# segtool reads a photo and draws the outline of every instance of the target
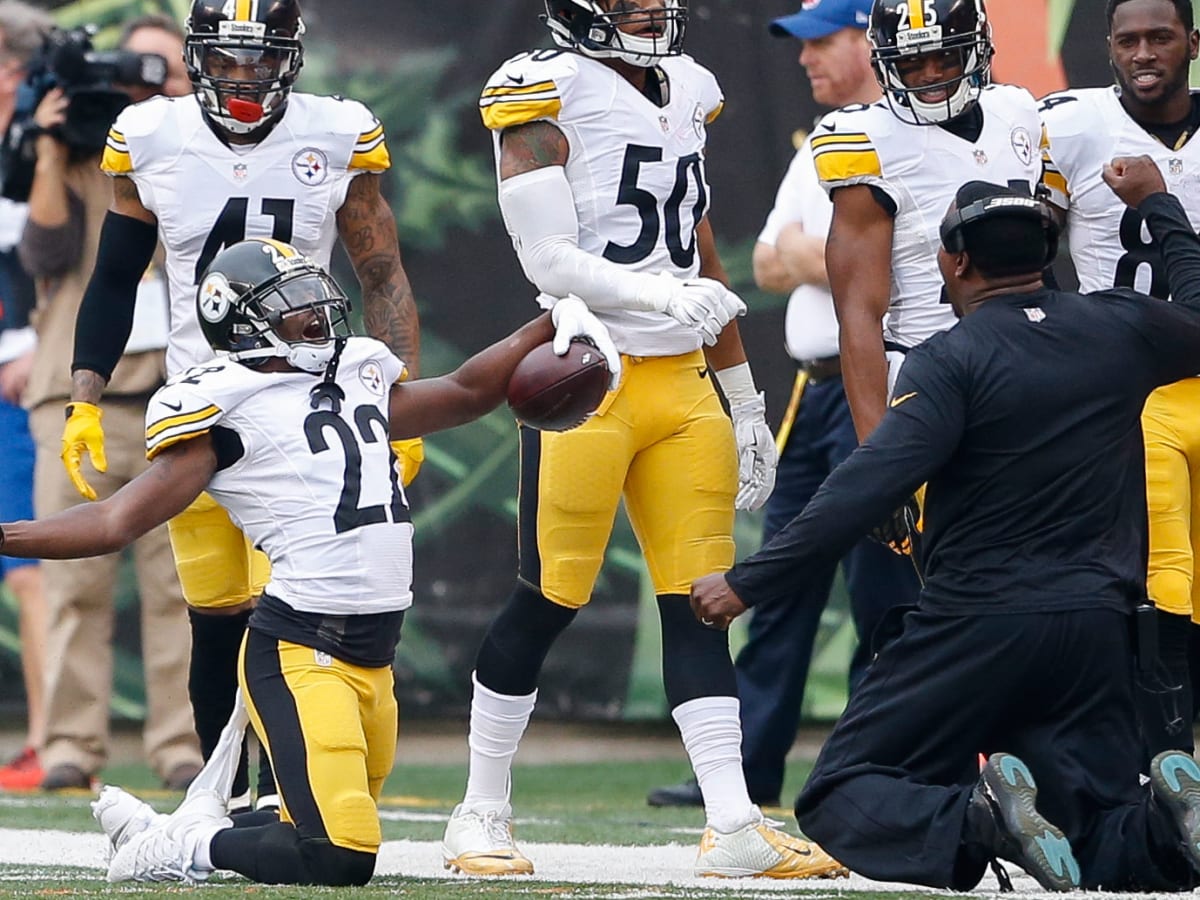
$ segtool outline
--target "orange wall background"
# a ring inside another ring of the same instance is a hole
[[[1049,47],[1049,17],[1048,0],[992,0],[987,7],[992,22],[994,43],[997,49],[993,67],[993,77],[998,82],[1019,84],[1030,90],[1036,98],[1068,86],[1057,49],[1052,52]],[[1081,0],[1084,4],[1096,6],[1096,15],[1103,15],[1103,3],[1099,0]]]

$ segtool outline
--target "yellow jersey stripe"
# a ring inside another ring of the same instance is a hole
[[[718,118],[724,110],[725,104],[724,100],[720,100],[714,109],[710,112],[706,118],[706,124],[710,124]]]
[[[348,169],[354,171],[383,172],[390,168],[390,153],[382,134],[376,144],[369,148],[356,149],[349,160]]]
[[[357,145],[368,144],[372,144],[384,135],[383,125],[380,123],[370,130],[362,133],[358,138],[356,143]]]
[[[509,127],[543,119],[557,119],[562,107],[562,102],[559,97],[551,99],[516,102],[511,101],[494,103],[481,109],[481,115],[484,125],[490,130],[499,131]]]
[[[857,133],[839,134],[835,133],[833,134],[824,134],[813,137],[811,143],[814,153],[820,148],[824,146],[836,144],[870,144],[870,137],[864,133]]]
[[[205,428],[201,430],[192,431],[163,438],[158,442],[148,447],[146,454],[147,460],[152,461],[158,454],[172,446],[186,440],[199,437],[210,432],[210,428]]]
[[[828,151],[814,158],[818,178],[823,182],[837,182],[864,176],[883,177],[879,156],[875,150],[861,150]]]
[[[106,143],[100,166],[102,171],[111,175],[126,175],[133,172],[134,168],[131,155],[128,150],[115,147],[111,141]]]
[[[512,86],[506,85],[500,85],[492,87],[485,87],[481,97],[488,97],[514,95],[533,93],[556,89],[556,84],[552,79],[527,85]]]
[[[165,417],[156,421],[147,427],[146,436],[148,442],[167,429],[199,422],[220,412],[218,407],[210,404],[209,406],[197,411]]]
[[[1052,194],[1066,198],[1070,197],[1069,186],[1067,180],[1063,175],[1055,170],[1049,169],[1044,169],[1041,180],[1044,185],[1051,190]]]

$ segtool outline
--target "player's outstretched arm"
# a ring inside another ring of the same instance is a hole
[[[380,189],[380,175],[362,174],[351,180],[345,201],[336,214],[338,231],[360,283],[363,300],[363,319],[368,334],[387,345],[406,365],[413,377],[419,375],[419,320],[412,289],[402,263],[394,216]]]
[[[882,336],[882,320],[888,309],[890,293],[893,220],[874,198],[868,186],[856,185],[837,189],[833,194],[834,214],[826,246],[826,267],[840,327],[839,335],[843,381],[859,441],[865,440],[880,422],[886,409],[888,371]]]
[[[158,454],[148,469],[104,501],[79,505],[45,519],[0,524],[0,554],[17,557],[51,559],[69,559],[103,555],[117,551],[185,509],[205,488],[216,469],[217,461],[210,436],[206,435],[175,444]]]
[[[397,383],[391,389],[389,412],[390,436],[393,440],[415,437],[467,423],[489,412],[504,400],[508,382],[516,366],[532,349],[552,339],[556,332],[549,313],[544,313],[509,336],[471,357],[453,372],[440,377]]]

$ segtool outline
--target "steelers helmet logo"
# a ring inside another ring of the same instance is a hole
[[[304,148],[295,154],[292,161],[292,171],[298,181],[308,186],[318,186],[326,180],[328,173],[328,160],[324,152],[315,148]]]
[[[236,294],[230,286],[224,275],[217,273],[212,273],[199,288],[198,301],[198,308],[205,320],[214,323],[220,322],[226,317]]]

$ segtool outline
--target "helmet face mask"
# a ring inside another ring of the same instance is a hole
[[[651,67],[664,57],[681,55],[687,20],[686,0],[665,0],[660,8],[644,9],[629,0],[612,0],[613,9],[607,11],[598,0],[545,0],[546,13],[542,18],[558,45],[596,59],[619,59],[637,67]]]
[[[186,25],[185,62],[202,109],[213,124],[230,135],[251,135],[270,126],[282,115],[289,93],[303,64],[302,36],[306,30],[296,0],[275,0],[250,4],[243,19],[236,18],[240,6],[215,0],[195,0]]]
[[[968,111],[978,101],[981,91],[990,81],[990,66],[994,50],[983,0],[876,0],[872,9],[868,36],[871,46],[871,63],[890,109],[902,121],[919,125],[936,125],[953,119]],[[908,85],[903,74],[916,70],[933,54],[944,54],[943,66],[955,73],[938,83]],[[921,94],[944,94],[943,99],[925,100]]]
[[[348,319],[350,303],[334,279],[310,259],[283,242],[261,239],[252,239],[235,244],[218,254],[205,272],[197,292],[197,310],[201,328],[214,352],[253,367],[273,358],[282,358],[294,367],[311,373],[323,373],[334,355],[337,340],[350,334]]]

